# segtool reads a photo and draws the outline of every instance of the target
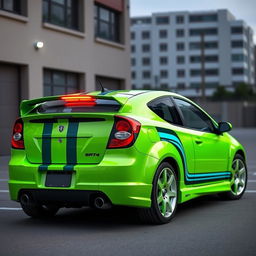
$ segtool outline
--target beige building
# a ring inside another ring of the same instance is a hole
[[[130,88],[130,57],[129,34],[129,0],[0,0],[0,155],[9,154],[11,129],[15,119],[18,115],[18,106],[21,99],[25,99],[83,91],[90,91],[98,89],[95,78],[99,78],[105,87],[112,89]]]

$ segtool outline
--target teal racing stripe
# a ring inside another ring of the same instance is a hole
[[[39,166],[39,171],[46,171],[51,163],[51,136],[53,128],[53,123],[44,123],[44,125],[42,137],[42,162],[43,164]]]
[[[157,128],[160,139],[163,140],[167,141],[171,143],[176,147],[179,152],[181,156],[184,167],[185,173],[185,181],[193,182],[198,181],[210,180],[223,179],[229,179],[231,176],[231,172],[227,172],[227,171],[224,172],[206,173],[193,174],[189,173],[187,166],[185,152],[182,144],[179,138],[174,131],[170,130],[171,131],[167,131],[167,129],[161,128]]]
[[[77,161],[77,134],[78,130],[79,122],[69,122],[69,124],[67,134],[66,153],[66,160],[67,164],[64,166],[64,170],[74,170],[74,165],[76,165]]]

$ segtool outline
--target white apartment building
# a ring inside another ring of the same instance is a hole
[[[219,84],[225,86],[231,90],[239,83],[255,84],[255,75],[253,33],[252,29],[242,20],[238,20],[227,10],[215,10],[217,11],[183,12],[175,12],[153,13],[152,16],[145,17],[135,17],[131,19],[131,63],[132,67],[131,74],[133,88],[152,88],[169,89],[180,93],[186,96],[195,97],[201,95],[202,67],[202,56],[204,56],[204,67],[206,94],[207,96],[211,95]]]

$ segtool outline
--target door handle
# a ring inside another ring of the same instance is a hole
[[[198,145],[202,144],[204,142],[200,140],[195,140],[195,143]]]

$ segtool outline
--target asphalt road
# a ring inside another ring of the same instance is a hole
[[[20,209],[19,204],[9,200],[7,181],[7,167],[8,157],[0,158],[0,256],[41,255],[130,255],[185,255],[206,256],[235,255],[256,256],[256,129],[242,129],[231,132],[244,145],[247,151],[248,160],[249,180],[246,193],[240,201],[223,201],[214,196],[203,197],[183,204],[179,206],[175,217],[170,224],[158,226],[144,225],[137,220],[132,209],[120,208],[108,211],[100,212],[85,208],[81,209],[62,209],[55,218],[48,220],[36,220],[28,218]]]

